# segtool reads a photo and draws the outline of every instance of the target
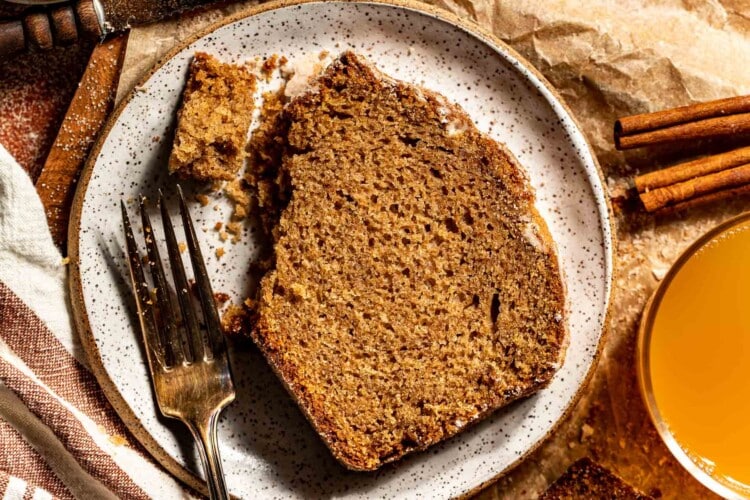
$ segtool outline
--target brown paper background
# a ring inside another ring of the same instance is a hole
[[[750,0],[531,0],[520,2],[496,0],[438,0],[430,2],[481,25],[515,48],[552,82],[574,113],[598,157],[612,194],[620,194],[631,175],[697,155],[724,149],[739,141],[706,142],[624,153],[614,151],[611,138],[613,121],[616,117],[742,94],[750,94]],[[665,498],[708,498],[711,494],[681,468],[658,438],[641,401],[634,368],[634,344],[640,314],[647,299],[678,254],[707,229],[747,208],[747,200],[736,200],[668,217],[654,217],[626,208],[618,211],[618,248],[611,324],[600,362],[584,396],[554,434],[523,463],[479,494],[479,498],[536,497],[576,459],[588,455],[648,494]],[[135,29],[130,38],[118,98],[122,97],[163,54],[200,28],[255,2],[242,2],[155,26]],[[739,138],[743,144],[750,144],[750,138]]]

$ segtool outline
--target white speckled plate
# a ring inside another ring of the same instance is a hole
[[[157,459],[181,479],[195,486],[196,454],[186,430],[157,416],[128,285],[119,207],[120,199],[133,200],[141,193],[151,197],[160,186],[173,194],[174,181],[165,174],[170,144],[170,130],[191,55],[201,49],[230,62],[278,53],[293,58],[327,49],[333,53],[349,48],[366,56],[388,75],[438,91],[461,105],[481,129],[508,146],[526,168],[537,193],[539,206],[558,246],[568,291],[570,342],[565,363],[548,388],[501,411],[453,439],[374,473],[351,473],[337,464],[254,348],[238,346],[233,354],[238,401],[227,410],[219,431],[227,481],[231,492],[243,498],[322,497],[451,497],[467,492],[511,467],[544,439],[575,401],[596,361],[608,308],[613,256],[611,218],[599,170],[582,134],[548,83],[510,48],[447,13],[416,4],[329,2],[267,4],[228,20],[176,52],[155,70],[115,113],[82,178],[75,204],[70,243],[75,314],[94,371],[111,401],[135,435]],[[229,293],[237,302],[252,286],[247,266],[257,251],[255,233],[250,227],[240,244],[221,243],[213,225],[230,217],[229,204],[216,197],[205,208],[196,203],[191,209],[199,231],[215,290]],[[213,249],[227,246],[227,255],[217,261]]]

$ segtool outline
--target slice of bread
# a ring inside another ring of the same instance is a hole
[[[289,199],[274,230],[275,267],[262,278],[254,340],[338,460],[353,470],[370,470],[450,437],[498,408],[546,386],[561,363],[566,343],[563,285],[552,239],[534,204],[534,194],[519,164],[506,149],[480,133],[463,110],[436,94],[383,76],[353,53],[343,53],[313,84],[311,89],[287,104],[288,138],[280,174]]]
[[[540,500],[566,500],[589,499],[632,500],[648,500],[653,497],[644,494],[629,485],[613,473],[588,458],[582,458],[577,461],[540,496]]]
[[[209,54],[199,52],[195,54],[190,66],[188,78],[182,97],[182,103],[178,113],[178,123],[173,146],[169,161],[169,171],[183,178],[191,178],[202,181],[233,180],[243,163],[246,140],[254,106],[253,95],[256,88],[255,76],[245,67],[221,62]]]

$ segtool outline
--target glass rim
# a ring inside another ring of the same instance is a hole
[[[750,222],[750,210],[715,226],[700,237],[683,251],[668,271],[645,305],[639,325],[636,346],[636,369],[640,393],[650,418],[662,440],[676,460],[697,480],[704,486],[713,492],[725,498],[736,499],[750,498],[750,486],[742,486],[743,494],[729,485],[730,480],[721,481],[700,467],[679,444],[666,423],[659,410],[654,395],[650,371],[650,341],[656,316],[663,297],[677,274],[696,253],[718,237],[742,224]]]

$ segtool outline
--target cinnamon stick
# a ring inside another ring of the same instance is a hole
[[[634,180],[635,187],[639,193],[690,180],[694,178],[739,166],[750,162],[750,147],[744,147],[720,154],[701,158],[638,176]]]
[[[701,196],[665,207],[656,212],[660,215],[668,215],[685,210],[691,209],[700,206],[725,200],[737,198],[741,196],[745,196],[750,195],[750,184],[736,188],[726,189]]]
[[[750,96],[740,96],[650,113],[642,114],[621,118],[615,122],[614,137],[617,149],[625,149],[672,141],[705,138],[744,132],[750,132]]]
[[[705,139],[739,134],[750,133],[750,112],[678,124],[674,126],[628,135],[615,136],[616,147],[621,150],[678,141]]]
[[[728,188],[750,184],[750,163],[743,165],[670,185],[641,193],[640,197],[646,210],[650,212],[694,198]]]
[[[615,126],[620,128],[622,134],[626,135],[655,129],[708,118],[750,112],[750,95],[723,99],[655,112],[630,116],[618,120]]]

